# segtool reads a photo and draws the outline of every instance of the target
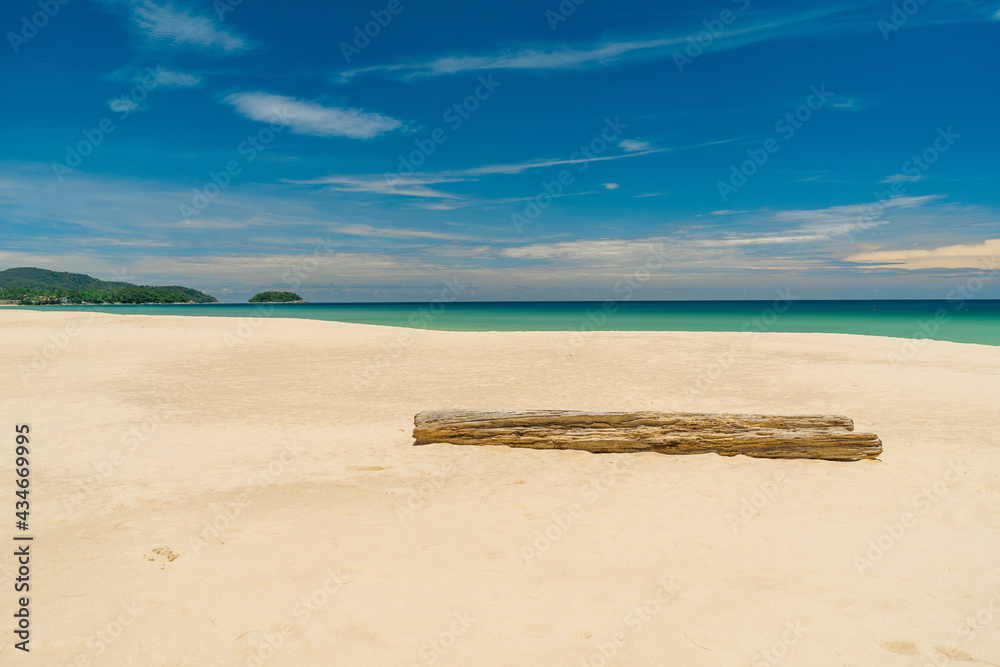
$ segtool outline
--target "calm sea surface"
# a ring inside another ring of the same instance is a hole
[[[327,303],[258,305],[240,304],[113,306],[55,306],[31,308],[37,310],[66,309],[122,314],[297,318],[456,331],[571,331],[588,330],[631,331],[754,331],[848,333],[910,338],[928,338],[958,342],[1000,345],[1000,300],[939,301],[935,300],[795,301],[632,301],[610,302],[533,302]]]

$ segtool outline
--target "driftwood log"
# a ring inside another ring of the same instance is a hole
[[[540,449],[574,449],[600,453],[648,451],[676,454],[716,453],[727,457],[739,454],[767,458],[813,458],[833,460],[857,460],[877,457],[882,451],[881,440],[874,434],[853,432],[853,420],[843,416],[805,415],[756,415],[642,412],[494,411],[439,410],[422,412],[415,415],[413,436],[417,444],[442,443],[477,445],[502,445]]]

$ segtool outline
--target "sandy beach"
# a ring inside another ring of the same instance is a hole
[[[112,315],[4,309],[0,314],[3,384],[5,540],[14,532],[14,425],[31,426],[31,660],[38,665],[853,665],[1000,665],[1000,348],[933,341],[905,351],[901,339],[830,334],[734,333],[466,333],[423,331],[304,320]],[[881,459],[856,463],[532,450],[439,444],[413,447],[414,413],[438,408],[628,410],[846,415],[884,441]],[[0,663],[24,660],[12,636],[16,566],[8,548],[0,564],[4,623]]]

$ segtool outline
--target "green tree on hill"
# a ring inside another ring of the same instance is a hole
[[[156,286],[136,285],[124,282],[102,281],[83,274],[52,271],[30,267],[21,267],[0,271],[0,300],[16,300],[22,305],[38,305],[59,304],[64,297],[71,304],[132,304],[155,303],[208,303],[217,302],[216,298],[191,288],[176,286]]]
[[[249,303],[276,302],[299,302],[303,301],[302,297],[292,292],[282,291],[266,291],[257,294],[249,299]]]

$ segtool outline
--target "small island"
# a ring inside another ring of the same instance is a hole
[[[292,292],[284,291],[265,291],[255,295],[249,299],[249,303],[305,303],[302,297]]]

